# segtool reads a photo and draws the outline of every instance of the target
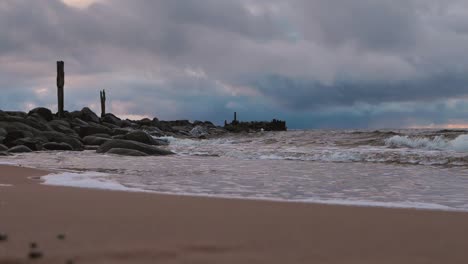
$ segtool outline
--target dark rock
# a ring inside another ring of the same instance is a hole
[[[79,134],[81,138],[85,138],[84,137],[96,134],[111,134],[112,132],[112,130],[104,126],[100,125],[96,123],[89,123],[89,126],[87,127],[80,127],[79,131],[81,132]]]
[[[5,151],[0,151],[0,156],[9,156],[9,153]]]
[[[138,124],[135,124],[131,122],[131,121],[127,119],[128,120],[122,120],[122,124],[121,127],[138,127]]]
[[[167,132],[176,132],[176,130],[174,130],[170,124],[166,121],[160,121],[156,123],[153,125],[162,131]]]
[[[7,133],[14,131],[24,131],[30,132],[33,134],[37,134],[41,132],[41,131],[30,126],[26,124],[20,122],[0,121],[0,128],[2,128],[7,131]]]
[[[103,122],[100,124],[108,128],[113,129],[120,128],[119,126],[109,123],[105,122]]]
[[[58,234],[57,237],[58,240],[65,240],[66,236],[65,234]]]
[[[38,115],[34,114],[34,115],[24,118],[16,116],[2,115],[0,115],[0,121],[2,121],[8,123],[9,125],[13,125],[17,126],[18,122],[30,128],[34,128],[34,129],[43,131],[46,130],[50,130],[50,129],[47,125],[45,120],[38,116]]]
[[[52,111],[46,108],[40,107],[39,107],[32,110],[28,113],[29,116],[35,114],[36,114],[43,118],[44,120],[49,121],[53,120],[54,116],[52,113]]]
[[[24,138],[18,139],[9,144],[6,145],[10,147],[23,145],[27,147],[33,151],[38,151],[42,150],[42,144],[45,143],[45,140],[36,138],[32,138],[26,137],[28,138]]]
[[[92,150],[96,151],[100,146],[96,145],[85,145],[84,148],[84,150]]]
[[[90,126],[89,125],[88,123],[84,121],[79,118],[75,118],[69,123],[73,126],[84,127]]]
[[[73,150],[82,150],[84,149],[83,145],[80,140],[76,137],[70,135],[66,135],[62,133],[53,131],[45,131],[47,132],[42,132],[41,135],[46,138],[49,142],[64,143],[66,143],[72,146]]]
[[[140,126],[151,126],[153,125],[153,121],[148,118],[144,118],[144,119],[137,121],[134,122],[136,123]]]
[[[48,131],[52,130],[52,129],[46,121],[45,119],[44,119],[40,116],[36,114],[32,114],[25,119],[20,121],[20,122],[30,126],[41,131]]]
[[[72,151],[73,149],[74,148],[70,145],[66,143],[62,143],[50,142],[43,145],[43,148],[47,150],[55,150]]]
[[[34,136],[33,133],[26,131],[22,131],[16,130],[18,131],[12,131],[8,132],[8,133],[4,139],[3,142],[6,146],[10,147],[18,145],[19,144],[13,143],[16,141],[23,138],[31,138]]]
[[[1,137],[5,137],[7,135],[7,131],[3,128],[0,128],[0,135]]]
[[[174,127],[175,126],[193,126],[190,122],[189,120],[178,120],[174,121],[167,121],[170,125]]]
[[[112,133],[110,134],[115,135],[125,135],[132,131],[132,130],[121,128],[114,128],[116,129],[112,129]]]
[[[36,249],[38,246],[36,242],[31,242],[30,245],[31,250],[32,249]]]
[[[125,140],[125,135],[116,135],[111,137],[113,138],[111,139],[120,139]]]
[[[121,128],[123,123],[121,119],[110,113],[107,113],[101,120],[104,122],[109,123],[115,125]]]
[[[85,121],[90,122],[92,122],[99,123],[100,121],[99,117],[90,109],[88,107],[84,107],[80,112],[81,112],[81,114],[80,118]]]
[[[149,155],[143,152],[136,150],[130,149],[116,148],[112,148],[106,153],[109,154],[119,155],[126,156],[149,156]]]
[[[111,149],[116,148],[131,149],[140,151],[145,153],[149,155],[169,155],[174,154],[173,152],[163,149],[158,148],[153,146],[138,142],[134,141],[114,139],[105,143],[98,148],[97,153],[105,153],[109,151]]]
[[[4,113],[10,116],[18,117],[23,118],[23,119],[27,117],[27,113],[19,111],[4,111]]]
[[[143,126],[140,128],[152,136],[161,137],[165,135],[165,133],[159,129],[160,128],[154,127]]]
[[[4,233],[0,233],[0,242],[5,241],[9,240],[8,239],[8,235]]]
[[[8,149],[8,147],[4,146],[6,145],[0,144],[0,151],[7,151]]]
[[[99,146],[112,139],[100,137],[94,136],[87,136],[83,138],[83,141],[85,145],[90,145]]]
[[[54,120],[50,122],[49,123],[50,127],[55,131],[66,134],[71,135],[77,135],[77,133],[72,129],[71,128],[70,123],[67,122],[63,120]]]
[[[211,128],[214,127],[216,127],[212,122],[208,121],[204,121],[204,125]]]
[[[21,145],[19,146],[17,146],[10,148],[8,152],[13,153],[28,153],[33,151],[29,148],[25,146]]]
[[[108,134],[104,134],[103,133],[99,134],[94,134],[89,136],[91,136],[104,138],[111,139],[112,137],[112,136]]]
[[[124,139],[134,141],[140,142],[145,144],[154,145],[160,145],[160,143],[147,133],[143,131],[133,131],[124,136]]]

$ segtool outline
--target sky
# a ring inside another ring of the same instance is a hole
[[[345,128],[468,127],[468,1],[462,0],[180,0],[0,0],[0,109],[25,111],[38,106],[44,106],[56,111],[56,60],[65,60],[65,110],[77,110],[87,106],[99,113],[99,90],[106,89],[108,111],[125,118],[157,117],[163,119],[211,120],[219,124],[231,119],[235,110],[241,120],[270,120],[274,118],[286,120],[289,128],[316,128],[339,129]]]

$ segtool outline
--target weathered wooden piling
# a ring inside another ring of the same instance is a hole
[[[101,90],[103,91],[100,91],[101,110],[101,117],[104,117],[106,113],[106,95],[105,90]]]
[[[65,79],[64,66],[64,62],[62,61],[57,61],[57,85],[58,105],[58,115],[59,117],[63,117],[64,111],[64,89]]]

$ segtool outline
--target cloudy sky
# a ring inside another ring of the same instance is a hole
[[[378,128],[401,127],[449,127],[468,126],[468,1],[463,0],[64,0],[0,0],[0,109],[25,111],[35,106],[46,106],[56,111],[55,61],[65,60],[66,80],[66,109],[73,110],[88,106],[99,112],[99,89],[107,89],[109,110],[117,115],[129,117],[156,116],[161,119],[211,120],[219,123],[232,118],[232,112],[237,111],[242,120],[286,119],[290,128]]]

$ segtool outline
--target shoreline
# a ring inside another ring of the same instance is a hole
[[[69,170],[70,171],[49,170],[51,171],[38,169],[48,173],[41,176],[41,184],[48,186],[57,187],[85,189],[101,191],[111,191],[135,193],[143,193],[159,195],[182,197],[194,197],[216,199],[238,200],[267,202],[290,203],[324,205],[354,207],[375,208],[402,209],[407,210],[438,211],[449,212],[468,213],[468,209],[459,209],[437,204],[423,203],[399,202],[382,202],[358,200],[326,200],[313,198],[300,200],[292,200],[276,198],[260,197],[247,197],[203,194],[181,193],[160,192],[151,190],[147,190],[135,187],[129,187],[113,181],[101,181],[88,179],[84,183],[78,183],[70,184],[70,179],[63,180],[58,183],[52,179],[56,177],[78,176],[79,177],[84,174],[95,174],[111,175],[109,174],[90,170],[88,171],[77,171]],[[0,163],[0,170],[2,166],[9,166],[25,168],[30,168],[15,164],[4,164]],[[29,169],[37,170],[34,167]],[[48,178],[51,179],[47,184]],[[63,182],[69,182],[65,185]]]
[[[44,259],[35,263],[65,263],[66,259],[81,263],[203,263],[465,263],[467,258],[468,214],[460,212],[312,204],[178,196],[149,193],[135,193],[51,186],[38,184],[27,178],[42,176],[49,172],[20,167],[0,166],[0,183],[14,185],[0,188],[0,207],[2,214],[0,221],[0,231],[9,234],[9,241],[0,243],[0,263],[27,263],[28,245],[32,242],[38,243],[38,249],[44,253]],[[66,234],[66,239],[62,241],[57,239],[57,234]]]

